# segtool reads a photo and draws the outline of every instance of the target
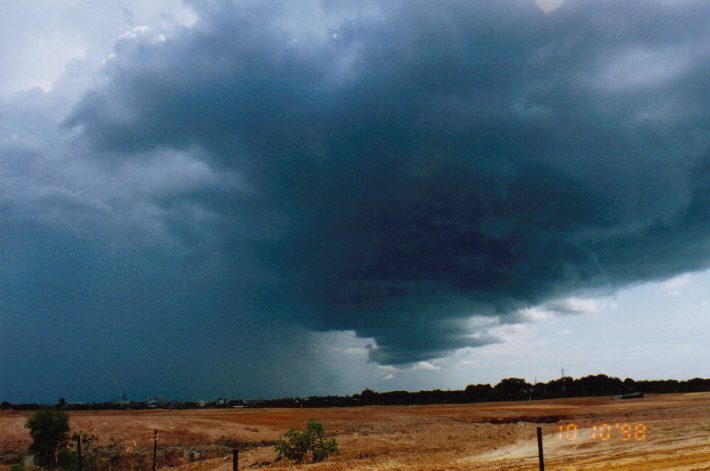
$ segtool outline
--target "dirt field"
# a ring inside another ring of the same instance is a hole
[[[71,425],[74,430],[92,430],[106,446],[112,439],[117,448],[130,451],[151,449],[152,429],[159,429],[159,446],[171,450],[170,465],[161,469],[232,471],[230,458],[222,457],[235,443],[240,445],[240,468],[332,470],[445,470],[537,470],[536,426],[543,428],[546,470],[614,469],[645,470],[710,470],[710,393],[650,395],[644,399],[616,401],[609,398],[586,398],[525,402],[457,405],[308,409],[221,409],[180,411],[72,412]],[[321,464],[299,466],[277,461],[271,444],[290,427],[303,428],[305,421],[312,417],[323,422],[329,435],[337,437],[342,454]],[[26,449],[30,441],[23,426],[27,413],[0,412],[0,452]],[[199,451],[200,461],[189,464],[189,451]]]

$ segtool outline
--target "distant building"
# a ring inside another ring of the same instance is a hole
[[[147,398],[146,404],[148,408],[158,408],[162,407],[165,398],[161,397],[152,396]]]
[[[614,396],[615,401],[616,400],[633,399],[637,399],[644,398],[644,394],[640,392],[633,392],[635,393],[631,393]]]

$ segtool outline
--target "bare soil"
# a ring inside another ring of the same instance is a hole
[[[159,430],[159,447],[172,453],[161,461],[163,470],[232,470],[230,447],[240,446],[240,469],[376,470],[537,470],[536,426],[542,426],[546,470],[622,469],[627,470],[710,470],[710,393],[687,394],[650,395],[643,399],[617,400],[607,397],[562,399],[542,401],[424,406],[395,406],[313,409],[233,409],[126,411],[79,411],[70,413],[73,430],[92,430],[103,446],[113,441],[119,451],[128,454],[139,452],[149,453],[153,429]],[[324,424],[328,435],[337,437],[342,454],[322,463],[297,466],[277,459],[272,445],[289,427],[302,428],[309,418],[315,418]],[[0,411],[0,453],[21,453],[31,442],[24,425],[29,412]]]

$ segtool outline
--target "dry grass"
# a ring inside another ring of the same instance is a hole
[[[543,427],[547,469],[658,469],[691,470],[710,469],[710,393],[651,396],[641,400],[614,401],[609,398],[593,398],[490,404],[309,409],[235,409],[184,411],[104,411],[71,413],[71,424],[74,429],[91,430],[106,443],[111,435],[119,447],[131,447],[134,440],[138,448],[149,450],[152,429],[160,430],[160,446],[202,451],[201,461],[191,464],[181,456],[175,456],[167,469],[231,471],[231,463],[226,455],[231,446],[240,445],[240,468],[329,470],[429,470],[460,469],[495,470],[536,469],[535,426]],[[311,416],[325,423],[328,434],[338,439],[342,455],[318,464],[296,466],[278,461],[271,444],[290,427],[301,428]],[[23,426],[26,413],[2,412],[0,416],[0,451],[22,450],[30,443]],[[648,431],[644,441],[613,439],[603,442],[592,438],[591,426],[603,423],[645,423]],[[579,428],[578,438],[572,442],[557,434],[557,422],[575,422]],[[204,453],[211,445],[213,453]]]

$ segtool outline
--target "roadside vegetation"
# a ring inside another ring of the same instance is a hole
[[[303,431],[298,431],[292,428],[287,431],[283,438],[279,439],[274,447],[277,453],[280,457],[293,461],[298,464],[306,462],[320,462],[332,455],[339,455],[339,449],[335,438],[325,439],[325,429],[323,425],[314,419],[310,419],[307,423],[307,428]]]

